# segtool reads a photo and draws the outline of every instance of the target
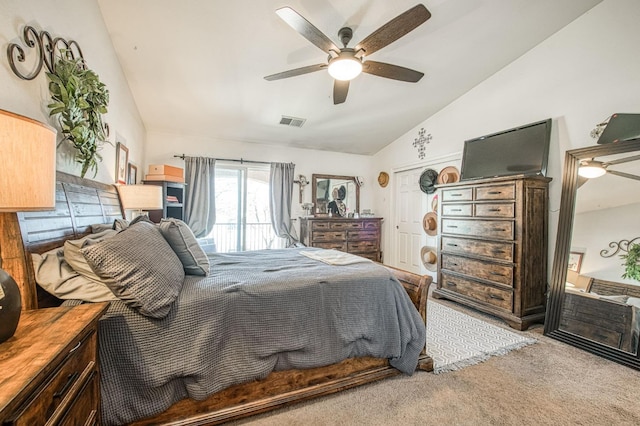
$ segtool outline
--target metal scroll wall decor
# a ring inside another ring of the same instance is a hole
[[[604,258],[608,258],[612,257],[622,251],[627,253],[633,244],[640,244],[640,237],[637,237],[631,240],[621,240],[618,242],[613,241],[608,244],[609,249],[604,249],[600,251],[600,256]]]
[[[38,76],[44,65],[51,74],[55,71],[55,59],[64,52],[68,59],[84,58],[79,44],[75,41],[68,41],[60,37],[53,38],[48,32],[43,30],[38,32],[33,26],[25,26],[23,32],[23,42],[26,46],[35,50],[37,56],[35,66],[31,72],[24,73],[18,69],[17,63],[24,63],[26,59],[25,49],[17,43],[9,43],[7,50],[9,64],[13,72],[20,78],[24,80],[32,80]]]
[[[431,143],[432,135],[428,133],[425,137],[426,132],[424,128],[421,128],[418,134],[418,138],[415,139],[413,143],[413,147],[417,147],[418,151],[418,156],[421,160],[425,158],[425,144]]]

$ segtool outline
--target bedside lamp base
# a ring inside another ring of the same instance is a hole
[[[13,278],[8,274],[4,270],[0,269],[0,344],[13,336],[18,324],[21,312],[21,297],[19,288]]]

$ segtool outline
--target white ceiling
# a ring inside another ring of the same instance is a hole
[[[326,70],[277,81],[265,81],[264,76],[326,61],[326,55],[281,20],[274,10],[289,5],[339,45],[337,33],[342,26],[352,27],[354,34],[350,47],[396,16],[415,5],[415,0],[376,1],[370,0],[297,0],[229,1],[205,0],[98,0],[106,24],[147,131],[210,137],[214,139],[273,144],[361,154],[375,153],[529,50],[602,0],[428,0],[423,2],[433,17],[416,29],[392,44],[371,55],[372,60],[391,63],[424,72],[425,76],[417,83],[406,83],[364,74],[352,81],[346,103],[334,106],[332,99],[333,82]],[[278,124],[282,115],[307,119],[302,129]]]

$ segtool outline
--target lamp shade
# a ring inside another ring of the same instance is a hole
[[[0,169],[0,212],[34,211],[41,210],[52,210],[55,206],[56,150],[56,131],[47,125],[23,116],[0,110],[0,158],[2,162]]]
[[[163,204],[162,187],[155,185],[145,185],[140,184],[136,185],[122,185],[118,186],[118,191],[123,208],[129,210],[157,210],[163,208]]]
[[[606,170],[602,162],[594,161],[586,161],[579,165],[578,175],[585,178],[595,178],[600,177],[606,174]]]

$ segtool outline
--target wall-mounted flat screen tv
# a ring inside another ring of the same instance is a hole
[[[500,132],[472,139],[465,141],[461,169],[461,180],[475,179],[493,177],[513,175],[546,175],[552,120],[548,119]]]

